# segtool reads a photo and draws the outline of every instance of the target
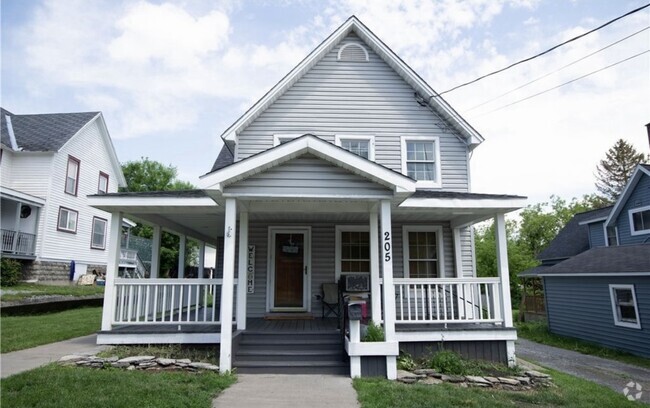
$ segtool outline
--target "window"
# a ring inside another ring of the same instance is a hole
[[[631,230],[631,234],[634,235],[646,234],[650,233],[650,206],[646,206],[644,207],[636,208],[629,211],[630,224]]]
[[[635,294],[634,285],[609,285],[615,326],[620,326],[641,329],[638,311],[637,303]]]
[[[439,141],[437,137],[429,137],[416,136],[412,137],[402,137],[401,142],[402,168],[402,173],[417,181],[418,187],[441,187],[440,176]]]
[[[106,232],[107,220],[97,217],[93,217],[92,229],[91,240],[91,249],[105,249],[105,242]]]
[[[65,186],[65,193],[77,196],[78,181],[79,177],[80,161],[72,156],[69,156],[68,159],[66,175]]]
[[[335,140],[335,144],[350,152],[369,160],[374,160],[374,136],[350,136],[336,135]]]
[[[64,207],[60,207],[59,210],[58,220],[58,224],[57,229],[61,231],[67,232],[76,233],[77,226],[78,212]]]
[[[109,175],[105,173],[100,171],[99,173],[98,190],[98,194],[106,194],[108,191],[109,179]]]
[[[403,226],[404,274],[406,278],[431,278],[444,277],[444,269],[442,259],[442,227],[438,226]]]
[[[617,246],[618,244],[617,231],[616,227],[606,227],[606,232],[607,246]]]
[[[370,273],[370,245],[369,228],[365,226],[336,226],[336,276],[337,280],[341,275]]]

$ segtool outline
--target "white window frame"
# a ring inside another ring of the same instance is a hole
[[[605,239],[605,246],[611,246],[609,242],[608,228],[604,222],[603,227]],[[616,243],[615,247],[619,245],[619,240],[618,227],[614,225],[614,232],[615,236],[613,237],[616,239]]]
[[[416,181],[416,187],[421,188],[441,188],[441,174],[440,151],[440,144],[439,137],[435,136],[401,136],[401,157],[402,173],[408,177],[407,162],[407,142],[416,141],[434,142],[434,162],[435,180],[430,181],[426,180]]]
[[[631,209],[628,211],[628,215],[630,224],[630,234],[633,235],[641,235],[650,234],[650,228],[642,230],[637,231],[634,229],[633,214],[640,212],[649,211],[650,211],[650,205],[647,206]]]
[[[610,284],[609,286],[610,298],[612,306],[612,310],[614,319],[614,324],[618,326],[630,328],[641,329],[639,310],[636,296],[635,291],[634,285],[630,284]],[[635,323],[620,320],[618,306],[616,302],[616,297],[615,290],[617,289],[630,290],[632,294],[632,298],[633,304],[635,310],[637,322]]]
[[[69,155],[66,164],[66,174],[64,184],[64,192],[70,195],[77,196],[79,185],[80,169],[80,165],[81,161],[73,156]],[[71,177],[70,172],[70,163],[75,163],[77,167],[75,172],[74,177]],[[67,186],[68,188],[68,179],[74,180],[73,188],[72,192],[68,191]]]
[[[280,145],[281,140],[292,140],[296,138],[300,137],[306,134],[311,134],[310,132],[306,132],[304,133],[280,134],[273,134],[273,146],[275,147]]]
[[[100,217],[95,216],[92,218],[91,233],[91,240],[90,245],[91,249],[95,249],[104,250],[106,249],[106,240],[108,220]],[[99,246],[95,245],[94,241],[95,231],[95,221],[98,220],[104,222],[103,233],[102,244]]]
[[[106,173],[101,171],[99,172],[98,183],[98,194],[105,194],[109,192],[109,182],[110,176]],[[102,179],[106,180],[105,191],[101,191]]]
[[[59,210],[57,220],[57,230],[68,233],[72,233],[76,234],[78,225],[78,219],[79,215],[78,211],[69,208],[63,207],[59,207]],[[66,226],[61,228],[61,218],[64,211],[68,214],[67,219]],[[70,226],[70,214],[74,214],[74,222],[72,228]]]
[[[342,255],[342,232],[369,232],[369,226],[363,225],[336,225],[335,228],[336,233],[335,242],[335,281],[338,281],[341,277],[343,273],[341,269]],[[360,272],[356,272],[352,274],[365,274]],[[370,256],[369,257],[369,261],[371,261]],[[370,270],[368,274],[370,274]]]
[[[439,225],[404,225],[402,228],[403,258],[404,278],[410,278],[410,273],[409,262],[410,258],[409,249],[409,232],[436,232],[436,238],[438,270],[438,278],[445,278],[444,256],[443,239],[443,227]]]
[[[372,135],[354,135],[340,134],[342,135],[337,134],[335,137],[335,144],[343,149],[342,142],[348,140],[361,140],[368,141],[368,156],[369,154],[368,160],[373,161],[375,160],[375,137]]]

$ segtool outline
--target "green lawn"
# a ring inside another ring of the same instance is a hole
[[[15,286],[7,287],[3,287],[2,290],[13,291],[17,291],[20,293],[8,293],[0,295],[0,301],[12,301],[24,299],[36,296],[52,295],[71,296],[79,296],[102,295],[104,292],[104,287],[100,286],[87,286],[67,285],[63,286],[21,283]]]
[[[557,387],[553,388],[545,388],[527,392],[519,392],[472,388],[461,388],[450,384],[432,385],[410,385],[379,379],[355,379],[354,384],[362,408],[410,408],[449,407],[565,407],[642,407],[644,404],[628,401],[623,394],[585,380],[550,370]]]
[[[586,354],[615,360],[647,368],[650,368],[650,359],[637,356],[624,352],[604,347],[577,339],[562,336],[549,332],[545,322],[532,322],[528,323],[516,323],[518,336],[533,341],[546,345],[553,346]]]
[[[223,390],[235,382],[235,376],[224,376],[211,372],[200,373],[129,371],[118,369],[97,369],[74,367],[63,367],[52,364],[47,366],[12,376],[2,380],[0,406],[5,407],[50,407],[54,408],[101,407],[113,408],[152,407],[160,408],[195,407],[209,408],[213,398]]]
[[[22,316],[9,316],[0,318],[0,352],[4,353],[28,348],[81,336],[92,334],[101,328],[102,307],[88,307],[38,315]]]

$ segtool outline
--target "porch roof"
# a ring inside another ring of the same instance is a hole
[[[5,198],[11,200],[33,205],[37,207],[44,207],[46,200],[23,192],[6,187],[0,185],[0,197]]]

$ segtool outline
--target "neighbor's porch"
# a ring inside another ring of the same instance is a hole
[[[1,251],[3,256],[25,259],[34,259],[36,255],[36,248],[40,214],[45,202],[43,199],[11,189],[4,187],[0,188],[1,234]]]

